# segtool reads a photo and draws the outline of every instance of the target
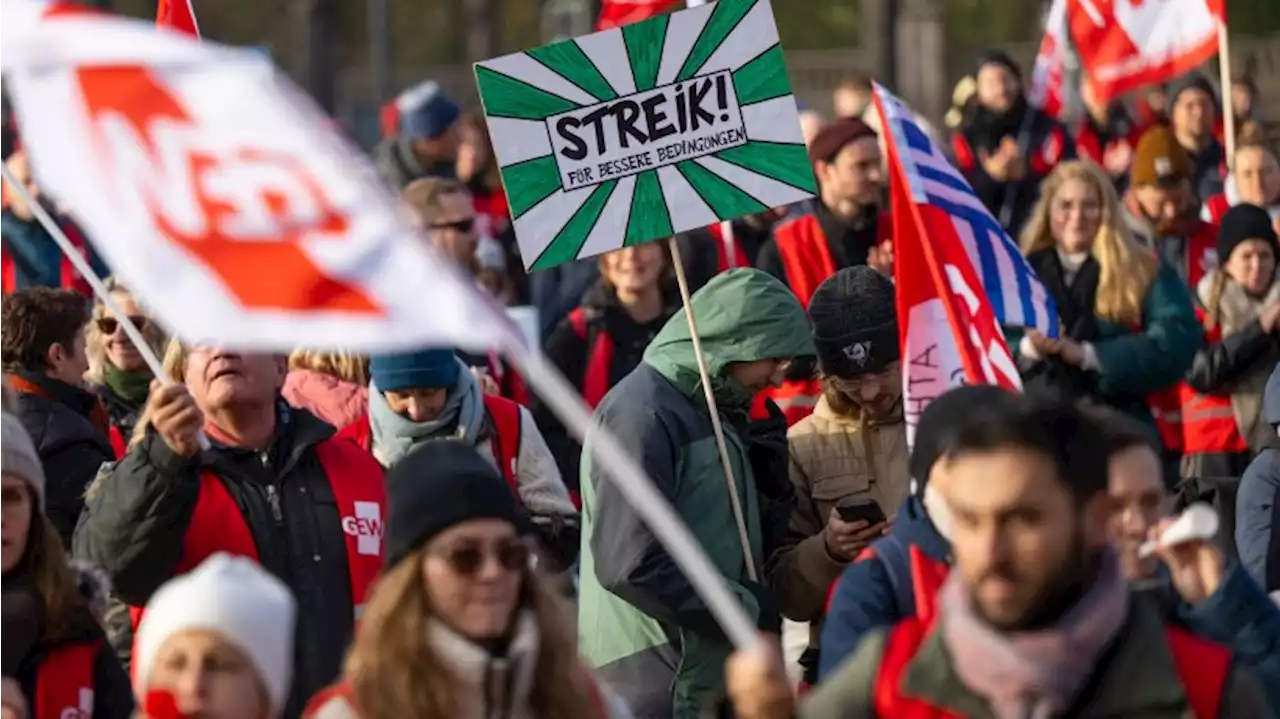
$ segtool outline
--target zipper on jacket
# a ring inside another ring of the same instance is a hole
[[[278,526],[283,526],[283,515],[279,493],[274,483],[269,483],[265,485],[267,497],[271,509],[272,517]]]

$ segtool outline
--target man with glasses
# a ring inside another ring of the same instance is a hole
[[[475,274],[478,270],[476,256],[479,239],[476,229],[476,214],[471,195],[464,185],[456,180],[439,178],[427,178],[413,181],[403,190],[402,197],[414,214],[414,219],[436,249],[453,260],[457,265],[470,274]]]
[[[887,534],[890,524],[886,517],[897,509],[908,495],[907,445],[902,404],[902,379],[893,283],[883,274],[865,265],[842,269],[816,288],[809,305],[822,380],[822,393],[813,413],[796,424],[788,432],[790,478],[798,496],[788,525],[787,542],[769,561],[769,578],[784,617],[811,625],[803,661],[808,682],[816,680],[818,638],[830,588],[846,566],[875,540]]]

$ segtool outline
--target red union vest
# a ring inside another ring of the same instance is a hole
[[[609,373],[613,358],[614,342],[605,327],[597,327],[595,333],[595,338],[588,350],[588,359],[581,386],[581,391],[586,404],[593,409],[598,405],[610,388]],[[584,307],[577,307],[567,316],[575,335],[585,342],[589,340],[591,327]]]
[[[493,421],[495,435],[491,441],[501,472],[518,500],[518,460],[521,437],[520,405],[513,401],[499,396],[484,395],[483,400],[488,414]],[[366,452],[372,452],[372,435],[369,417],[367,413],[358,420],[340,431],[336,437],[353,442]]]
[[[1215,225],[1196,219],[1194,226],[1187,239],[1186,267],[1187,285],[1194,290],[1205,275],[1218,267],[1220,259],[1217,255],[1217,241],[1218,229]]]
[[[94,707],[94,672],[97,656],[101,646],[101,641],[67,643],[56,647],[41,661],[37,674],[32,719],[91,719]]]
[[[950,566],[945,562],[934,559],[914,545],[907,545],[907,567],[890,566],[895,561],[891,555],[878,553],[873,545],[867,547],[855,558],[855,562],[880,560],[884,562],[887,575],[894,586],[895,594],[905,595],[897,597],[899,609],[927,625],[931,624],[937,612],[937,595],[949,575]],[[910,587],[898,587],[900,580],[895,578],[898,574],[909,572]],[[839,578],[829,588],[826,604],[828,612]]]
[[[716,242],[718,264],[717,271],[721,272],[736,268],[747,268],[752,266],[746,253],[741,243],[736,236],[732,236],[732,227],[731,235],[728,239],[734,248],[732,262],[727,251],[729,242],[726,241],[723,223],[714,223],[707,228]]]
[[[347,560],[355,618],[360,618],[370,585],[381,571],[383,556],[382,526],[386,501],[383,471],[371,455],[344,438],[331,438],[316,445],[315,449],[336,501],[346,542]],[[190,571],[214,553],[223,552],[260,561],[257,545],[243,512],[222,481],[213,470],[204,470],[201,475],[198,499],[185,534],[182,555],[175,573],[179,575]],[[131,607],[135,628],[142,617],[142,608]]]
[[[873,694],[874,716],[884,719],[965,719],[963,715],[937,708],[922,700],[901,694],[901,682],[906,669],[929,633],[931,626],[919,620],[909,619],[896,625],[889,631]],[[1231,654],[1229,649],[1173,627],[1165,627],[1165,637],[1174,661],[1177,674],[1187,696],[1188,703],[1196,719],[1216,719],[1231,666]]]
[[[1220,193],[1209,198],[1204,202],[1202,216],[1202,220],[1216,226],[1221,224],[1222,219],[1226,212],[1231,208],[1231,204],[1225,194]]]
[[[1249,451],[1249,447],[1237,424],[1229,395],[1201,394],[1184,382],[1179,384],[1178,390],[1181,407],[1183,451],[1187,455],[1208,454],[1235,454]],[[1220,324],[1205,332],[1206,346],[1221,342],[1223,334]],[[1204,310],[1197,308],[1197,316],[1203,322]]]

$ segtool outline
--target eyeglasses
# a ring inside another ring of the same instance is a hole
[[[487,559],[493,558],[504,571],[517,572],[530,568],[531,551],[526,543],[518,539],[508,539],[487,546],[479,542],[471,541],[462,541],[435,553],[447,562],[452,570],[462,576],[471,577],[477,574],[483,567]]]
[[[859,393],[863,387],[879,389],[888,384],[894,375],[901,372],[900,364],[895,362],[881,372],[862,375],[854,378],[834,378],[833,383],[840,391],[848,393]]]
[[[472,217],[466,219],[450,222],[431,223],[430,229],[434,230],[451,229],[461,233],[470,233],[474,228],[476,220]]]
[[[119,326],[119,321],[113,317],[102,317],[97,320],[97,326],[100,332],[105,335],[113,335]],[[131,315],[127,319],[140,331],[144,331],[148,326],[150,320],[146,316],[136,315]]]

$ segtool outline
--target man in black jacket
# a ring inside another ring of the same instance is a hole
[[[84,299],[74,292],[43,287],[33,287],[4,296],[0,328],[4,373],[17,396],[15,411],[37,448],[48,481],[46,513],[67,545],[83,505],[83,493],[102,464],[114,458],[107,436],[107,414],[94,395],[82,387],[82,378],[88,367],[84,330],[91,312]]]
[[[111,577],[118,599],[134,608],[134,622],[153,592],[169,578],[190,570],[216,551],[251,557],[284,581],[299,601],[294,688],[284,716],[296,716],[313,693],[337,677],[344,652],[367,591],[382,564],[381,522],[385,506],[382,472],[374,459],[352,443],[331,438],[335,429],[305,411],[291,408],[278,398],[285,370],[282,361],[267,355],[240,355],[209,346],[180,351],[173,378],[186,384],[153,384],[146,411],[151,423],[145,438],[89,489],[85,513],[75,535],[75,553],[100,565]],[[201,449],[202,431],[212,446]]]

